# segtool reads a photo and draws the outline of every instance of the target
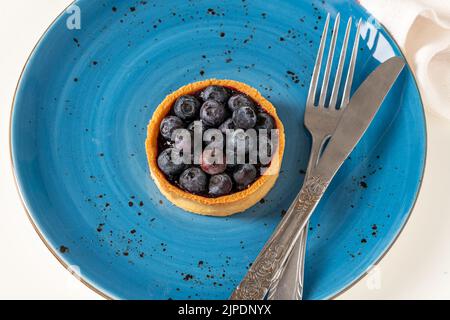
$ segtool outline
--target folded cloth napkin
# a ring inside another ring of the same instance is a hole
[[[388,29],[400,46],[414,72],[427,110],[437,114],[450,120],[450,0],[360,0],[361,4],[381,23]]]

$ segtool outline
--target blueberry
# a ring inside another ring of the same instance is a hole
[[[201,108],[201,104],[199,100],[195,97],[190,95],[186,95],[179,98],[178,98],[174,105],[174,114],[183,120],[191,120],[197,117],[200,109]]]
[[[228,89],[224,87],[220,86],[210,86],[206,88],[200,93],[200,97],[205,101],[209,100],[213,100],[223,104],[229,99],[230,94]]]
[[[247,133],[242,129],[235,129],[231,134],[227,136],[227,151],[232,151],[236,153],[240,153],[247,154],[251,151],[256,151],[257,147],[257,135],[251,135]]]
[[[225,122],[224,122],[219,126],[219,130],[226,136],[227,130],[234,130],[235,128],[235,126],[233,122],[232,118],[228,118],[230,119],[225,120]]]
[[[231,154],[226,157],[227,170],[234,170],[236,168],[237,164],[237,158],[235,154]]]
[[[192,135],[194,134],[190,131],[188,130],[177,130],[174,135],[174,140],[173,138],[174,143],[173,145],[176,149],[183,150],[190,150],[193,146]]]
[[[228,104],[229,109],[233,112],[241,107],[246,106],[248,106],[255,110],[255,105],[253,101],[247,96],[243,94],[235,94],[229,99]]]
[[[274,120],[272,116],[266,113],[259,113],[257,116],[257,120],[256,124],[255,129],[259,130],[262,129],[266,129],[269,131],[275,128],[275,124]]]
[[[263,135],[259,137],[258,144],[259,148],[258,149],[258,158],[260,163],[264,165],[268,165],[271,162],[272,158],[272,154],[275,146],[272,145],[272,142],[267,136]]]
[[[195,167],[190,168],[185,170],[181,175],[179,179],[180,186],[187,191],[193,193],[198,194],[207,193],[207,185],[208,179],[206,174],[199,168]]]
[[[226,174],[225,173],[221,174],[215,175],[210,178],[209,185],[209,194],[216,197],[225,195],[229,194],[232,191],[233,185],[232,179]]]
[[[175,116],[168,116],[162,120],[160,127],[160,132],[163,137],[168,140],[171,140],[173,132],[178,129],[184,128],[184,124],[182,120],[179,118]]]
[[[206,125],[208,125],[213,127],[217,127],[225,120],[227,113],[226,115],[226,110],[223,104],[213,100],[209,100],[205,102],[201,108],[200,113],[200,117]]]
[[[159,156],[157,161],[158,165],[158,166],[162,172],[171,177],[176,175],[180,173],[184,170],[185,166],[182,162],[180,158],[173,158],[173,156],[180,153],[175,150],[177,149],[169,148],[163,151]]]
[[[254,165],[250,164],[243,164],[238,166],[238,167],[233,174],[233,178],[234,180],[238,185],[238,187],[242,189],[250,185],[256,179],[257,175],[257,170]]]
[[[251,107],[247,106],[243,106],[233,112],[233,123],[235,124],[236,128],[249,129],[254,127],[256,123],[257,119],[256,113],[255,112]]]
[[[194,129],[196,124],[199,126],[201,126],[201,130],[202,134],[208,129],[209,129],[209,125],[208,127],[204,122],[205,121],[199,120],[197,120],[190,123],[187,128],[190,132],[194,133]]]
[[[213,148],[208,148],[203,151],[201,162],[201,169],[205,172],[211,175],[214,175],[222,173],[226,170],[227,166],[225,162],[223,151],[219,149]]]
[[[196,122],[199,122],[199,120],[198,120],[191,122],[187,127],[187,128],[190,132],[194,132],[194,127],[195,129]],[[201,121],[200,120],[200,125],[202,125],[202,129],[203,129],[203,125]]]
[[[209,129],[204,133],[203,140],[205,148],[211,149],[213,148],[218,150],[214,152],[217,154],[221,154],[219,155],[222,156],[226,141],[226,139],[220,130],[212,128],[213,129]]]

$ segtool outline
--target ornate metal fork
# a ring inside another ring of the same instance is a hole
[[[308,95],[304,120],[304,124],[312,137],[312,144],[308,167],[305,177],[305,182],[310,176],[310,172],[317,164],[326,142],[334,132],[342,115],[342,111],[349,102],[351,89],[358,50],[359,39],[360,21],[358,23],[349,64],[341,101],[338,108],[337,104],[346,57],[347,50],[352,24],[352,17],[348,20],[344,38],[335,76],[334,83],[328,105],[326,104],[328,88],[333,62],[340,23],[340,14],[336,16],[325,69],[318,104],[315,103],[316,95],[329,26],[330,18],[328,14],[325,24],[318,52]],[[268,298],[275,300],[301,300],[303,295],[305,255],[308,225],[303,231],[293,250],[285,267],[269,292]],[[289,210],[293,211],[293,204]]]

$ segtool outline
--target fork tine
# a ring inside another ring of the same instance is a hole
[[[337,70],[333,87],[332,92],[331,98],[329,104],[329,108],[332,109],[336,108],[338,94],[339,92],[342,76],[347,50],[349,37],[352,23],[352,18],[350,17],[347,24],[344,40],[341,51]]]
[[[356,62],[358,52],[358,48],[360,36],[361,18],[358,22],[357,27],[354,43],[348,72],[344,89],[344,91],[340,106],[340,108],[345,108],[345,106],[349,103],[351,90],[353,79]]]
[[[322,36],[317,55],[312,77],[308,94],[307,105],[308,106],[313,106],[314,104],[318,81],[320,73],[323,56],[327,35],[328,25],[329,27],[330,14],[328,13],[323,31]]]
[[[338,13],[335,20],[333,31],[333,33],[330,46],[329,51],[327,63],[325,70],[322,86],[319,102],[319,106],[324,106],[328,90],[328,85],[332,66],[335,48],[339,28],[340,20],[340,13]]]

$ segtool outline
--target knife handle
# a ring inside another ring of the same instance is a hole
[[[313,212],[329,184],[329,180],[325,180],[318,176],[313,175],[306,180],[299,194],[293,210],[285,215],[271,237],[265,245],[241,282],[230,297],[231,300],[263,300],[267,294],[272,284],[280,276],[282,268],[286,262],[290,253]]]

